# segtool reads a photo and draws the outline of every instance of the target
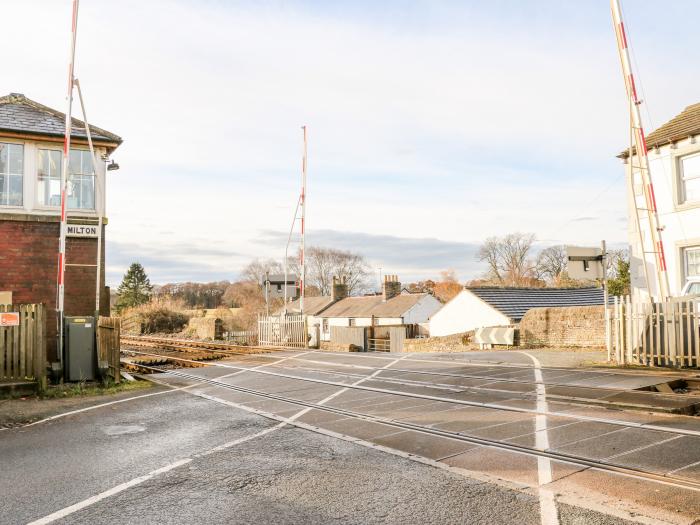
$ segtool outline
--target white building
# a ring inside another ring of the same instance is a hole
[[[443,336],[462,333],[484,327],[507,326],[518,324],[528,310],[538,307],[555,307],[601,305],[604,301],[602,288],[579,288],[575,289],[553,288],[515,288],[493,287],[470,287],[463,290],[430,317],[429,325],[430,337]]]
[[[664,248],[670,295],[678,295],[689,277],[700,277],[700,103],[689,106],[681,113],[646,137],[650,174],[662,231],[660,233]],[[647,208],[639,172],[631,167],[637,166],[636,155],[629,163],[629,152],[625,151],[618,156],[625,161],[628,185],[628,214],[632,293],[636,297],[658,296],[657,266],[654,253],[646,253],[650,284],[646,282],[643,261],[645,256],[640,243],[634,204],[635,198],[640,209],[640,227],[647,252],[651,251],[647,218],[643,209]]]
[[[399,325],[415,325],[425,322],[442,307],[442,303],[429,293],[409,294],[401,294],[401,287],[396,276],[386,276],[381,295],[354,297],[348,297],[335,302],[316,316],[321,322],[320,329],[322,341],[330,341],[330,327],[335,326],[376,326]]]

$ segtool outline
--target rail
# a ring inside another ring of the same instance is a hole
[[[453,439],[537,457],[543,457],[631,477],[648,481],[659,482],[700,492],[700,482],[670,475],[663,475],[652,472],[571,454],[535,448],[499,440],[433,428],[356,411],[307,401],[232,384],[175,370],[165,370],[155,367],[146,367],[158,372],[165,372],[169,374],[231,390],[264,398],[298,405],[304,407],[337,414],[347,417],[380,423],[402,430],[411,430],[431,435]],[[291,376],[264,371],[241,368],[250,372],[282,376],[309,382],[320,383],[361,390],[395,394],[406,397],[430,398],[455,404],[456,400],[403,392],[395,392],[359,385],[350,385],[343,383]],[[514,407],[500,407],[497,409],[519,412],[525,412],[550,415],[558,415],[578,420],[597,421],[621,426],[656,430],[655,426],[587,416],[531,410]],[[700,435],[700,432],[670,427],[660,427],[663,431],[689,435]],[[470,403],[462,401],[463,405],[489,405],[486,403]],[[279,417],[272,414],[268,414],[273,417]]]

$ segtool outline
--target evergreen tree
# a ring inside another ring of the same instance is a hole
[[[126,308],[137,306],[148,302],[150,298],[152,287],[143,267],[140,263],[136,262],[131,264],[122,281],[118,289],[118,298],[115,309],[119,312]]]
[[[608,288],[610,295],[615,296],[628,295],[630,292],[630,263],[628,259],[620,258],[617,260],[616,277],[608,280]]]

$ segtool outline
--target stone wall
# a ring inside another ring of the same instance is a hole
[[[443,336],[415,339],[405,339],[403,352],[455,352],[468,351],[476,349],[472,342],[473,340],[473,331],[463,333]]]
[[[336,343],[328,341],[320,341],[320,349],[324,351],[333,352],[354,352],[363,351],[362,348],[352,344],[346,343]]]
[[[223,334],[222,325],[222,319],[211,317],[194,317],[189,320],[188,326],[185,331],[189,335],[201,339],[209,339],[213,340],[218,339],[222,339]]]
[[[528,311],[520,322],[520,347],[605,347],[605,337],[604,306],[564,307],[534,308]]]

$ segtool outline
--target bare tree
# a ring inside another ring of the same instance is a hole
[[[315,287],[321,295],[331,295],[333,277],[345,278],[348,288],[348,293],[352,295],[362,292],[367,288],[370,274],[368,266],[363,256],[348,251],[319,247],[309,247],[306,253],[306,275],[307,285]]]
[[[242,269],[241,274],[244,280],[254,282],[261,284],[264,280],[266,273],[275,274],[280,274],[284,272],[283,266],[280,262],[273,259],[255,259]]]
[[[535,239],[534,234],[526,233],[512,233],[501,237],[489,237],[480,248],[476,258],[480,261],[486,262],[488,266],[487,275],[488,279],[502,286],[526,286],[538,283],[534,273],[534,264],[529,258],[530,252]]]
[[[548,247],[539,252],[535,266],[535,271],[538,278],[550,284],[557,283],[561,275],[566,269],[568,260],[565,247],[561,245],[557,245]]]

